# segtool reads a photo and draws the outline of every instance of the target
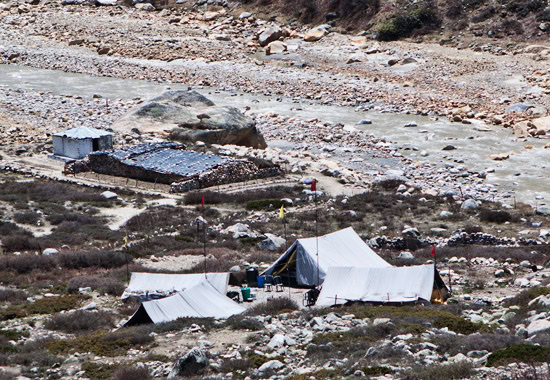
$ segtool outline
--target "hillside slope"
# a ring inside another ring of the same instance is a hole
[[[509,38],[522,41],[547,39],[550,32],[550,8],[547,0],[424,0],[418,1],[406,0],[240,0],[244,8],[253,8],[272,17],[283,16],[289,20],[295,19],[299,23],[315,24],[328,22],[345,31],[354,32],[364,30],[375,33],[381,40],[390,40],[419,35],[446,32],[461,32],[478,37]]]

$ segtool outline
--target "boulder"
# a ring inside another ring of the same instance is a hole
[[[105,192],[101,193],[101,196],[106,199],[115,199],[119,196],[115,193],[110,191],[103,191]]]
[[[43,250],[42,254],[47,256],[49,255],[53,255],[58,253],[58,250],[53,248],[47,248]]]
[[[258,368],[258,372],[273,371],[280,369],[280,368],[284,367],[284,364],[278,360],[272,360],[263,364]]]
[[[248,146],[259,149],[267,148],[267,144],[257,129],[254,122],[235,107],[221,106],[216,106],[212,101],[195,91],[189,90],[174,90],[166,92],[160,96],[152,99],[131,111],[113,124],[113,129],[126,134],[134,128],[138,128],[143,133],[163,133],[169,129],[171,139],[184,142],[189,141],[195,142],[200,141],[211,144],[230,144]]]
[[[278,251],[286,244],[286,240],[283,238],[270,233],[265,233],[266,239],[261,241],[257,244],[258,248],[269,251]]]
[[[203,369],[207,367],[209,363],[206,352],[200,349],[195,347],[186,354],[181,358],[176,361],[173,368],[168,376],[168,379],[175,379],[178,377],[192,376],[196,374]]]
[[[528,336],[531,336],[540,332],[545,331],[550,329],[550,321],[549,321],[545,319],[539,319],[530,323],[527,327],[527,332]]]
[[[282,53],[282,52],[287,51],[287,45],[284,43],[280,41],[273,41],[268,44],[266,48],[266,55],[270,55]]]
[[[112,6],[116,5],[117,1],[115,0],[95,0],[95,5],[98,6]]]
[[[531,108],[533,108],[536,106],[528,104],[516,103],[518,104],[513,104],[509,106],[506,108],[505,112],[510,113],[515,113],[524,112]]]
[[[498,154],[493,154],[489,155],[489,158],[496,161],[500,161],[507,160],[510,156],[510,154],[508,153],[496,153]]]
[[[326,28],[318,27],[312,29],[305,33],[304,37],[304,41],[309,42],[314,42],[319,40],[325,36],[328,32],[327,32]]]
[[[479,207],[479,206],[475,200],[471,199],[467,199],[462,203],[461,208],[462,209],[471,210],[480,208]]]
[[[278,40],[282,35],[282,29],[278,26],[273,26],[271,27],[266,29],[259,35],[258,39],[260,46],[264,47],[266,46],[271,42]]]
[[[413,257],[412,253],[406,251],[402,251],[398,256],[399,259],[403,259],[408,260],[414,259],[414,255]]]

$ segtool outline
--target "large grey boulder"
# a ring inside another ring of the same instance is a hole
[[[247,146],[263,149],[267,146],[263,137],[257,130],[254,122],[235,107],[223,106],[217,106],[213,102],[196,91],[190,90],[170,90],[158,97],[154,98],[135,109],[113,124],[113,129],[123,132],[129,131],[133,128],[137,128],[142,132],[164,133],[166,130],[170,131],[170,138],[179,141],[201,141],[213,144],[231,144]]]
[[[258,40],[260,46],[265,47],[271,42],[278,40],[282,35],[282,31],[280,27],[275,25],[266,29],[259,35]]]
[[[279,250],[285,245],[286,241],[284,238],[276,236],[276,235],[269,233],[265,233],[266,239],[261,241],[257,244],[258,248],[259,248],[263,250],[273,251],[277,251]]]
[[[208,366],[209,362],[205,351],[199,349],[195,347],[185,355],[181,358],[176,361],[173,368],[168,376],[168,379],[174,379],[178,377],[182,377],[195,375],[204,368]]]

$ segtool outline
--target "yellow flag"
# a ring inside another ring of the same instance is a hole
[[[284,207],[282,204],[281,207],[279,215],[279,219],[284,219],[285,215],[285,212]]]
[[[128,235],[126,234],[124,238],[124,246],[127,247],[128,245]]]

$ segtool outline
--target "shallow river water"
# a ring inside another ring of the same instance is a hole
[[[399,150],[402,154],[419,161],[428,161],[442,167],[449,162],[457,166],[462,165],[470,170],[484,171],[490,168],[495,170],[487,175],[487,182],[520,201],[540,205],[550,198],[550,149],[543,148],[549,139],[531,139],[527,142],[517,142],[509,129],[487,126],[478,122],[469,125],[431,119],[423,116],[391,113],[359,112],[347,107],[329,106],[316,103],[295,103],[290,99],[270,97],[220,91],[213,89],[197,89],[219,105],[231,105],[242,109],[247,105],[252,113],[272,112],[305,120],[316,118],[320,120],[346,124],[352,128],[365,129],[377,137],[382,137],[400,147],[411,148]],[[76,95],[89,98],[96,94],[111,99],[149,98],[160,94],[169,87],[173,89],[182,89],[188,87],[180,84],[157,83],[137,80],[100,77],[12,65],[0,65],[0,87],[15,89],[20,88],[51,92],[58,95]],[[488,158],[489,154],[511,152],[510,159],[503,161],[494,161]],[[372,124],[357,126],[357,122],[364,119],[372,120]],[[447,151],[441,150],[448,145],[456,146],[457,150]],[[414,121],[418,126],[407,128],[403,126]],[[273,141],[272,145],[283,146],[285,142]],[[421,158],[420,151],[426,151],[429,155]],[[525,145],[533,145],[532,150],[525,149]]]

